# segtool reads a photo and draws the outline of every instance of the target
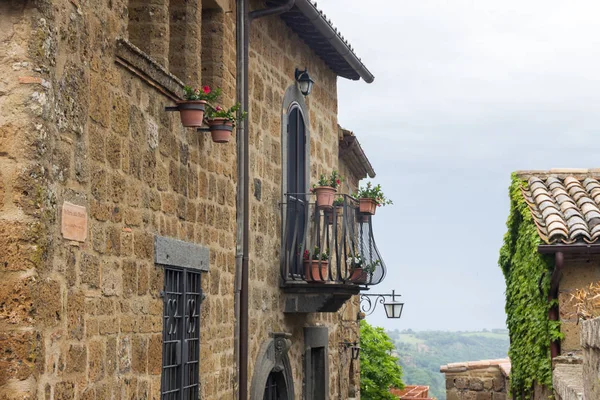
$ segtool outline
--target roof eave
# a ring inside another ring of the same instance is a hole
[[[339,34],[310,0],[296,0],[295,4],[298,8],[309,20],[315,27],[329,42],[334,48],[348,63],[363,80],[368,83],[371,83],[375,80],[373,75],[356,55],[345,41],[343,41]]]

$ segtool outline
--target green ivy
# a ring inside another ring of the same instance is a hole
[[[541,241],[531,214],[520,189],[527,186],[526,182],[513,175],[510,190],[510,200],[511,208],[507,223],[508,231],[504,238],[504,243],[500,251],[499,264],[504,274],[506,285],[506,305],[507,323],[511,342],[509,350],[509,356],[511,360],[510,389],[515,399],[533,399],[532,391],[536,383],[552,389],[552,379],[550,345],[551,340],[561,338],[560,322],[549,322],[548,311],[551,306],[547,300],[550,284],[550,278],[554,263],[551,257],[539,253],[537,248]]]

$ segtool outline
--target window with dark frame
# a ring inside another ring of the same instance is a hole
[[[299,106],[294,105],[288,113],[287,138],[287,151],[286,155],[287,171],[287,223],[286,242],[289,247],[289,251],[295,252],[299,245],[300,238],[302,238],[305,230],[305,218],[307,210],[307,201],[305,193],[306,189],[306,129],[303,115]],[[300,274],[302,267],[301,263],[297,257],[293,257],[290,272],[294,274]]]
[[[199,399],[199,384],[200,306],[202,295],[200,271],[193,271],[183,268],[165,267],[163,327],[163,349],[161,387],[161,400]]]
[[[325,347],[315,347],[310,349],[311,353],[310,378],[312,383],[311,398],[313,400],[324,400],[326,387],[325,382]]]

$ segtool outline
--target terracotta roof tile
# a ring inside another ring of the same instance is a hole
[[[600,170],[570,169],[555,169],[546,172],[540,171],[521,171],[516,174],[528,182],[522,189],[523,196],[530,209],[539,234],[543,241],[548,244],[571,244],[577,242],[596,243],[600,238]]]

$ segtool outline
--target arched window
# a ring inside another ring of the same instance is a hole
[[[286,254],[292,255],[288,271],[292,274],[301,274],[303,266],[297,257],[292,257],[301,246],[306,227],[306,220],[308,209],[308,198],[306,193],[308,189],[308,171],[309,143],[307,125],[302,103],[295,101],[290,103],[284,122],[286,122],[284,134],[284,191],[285,197],[284,201],[287,207],[286,216],[285,232]]]

